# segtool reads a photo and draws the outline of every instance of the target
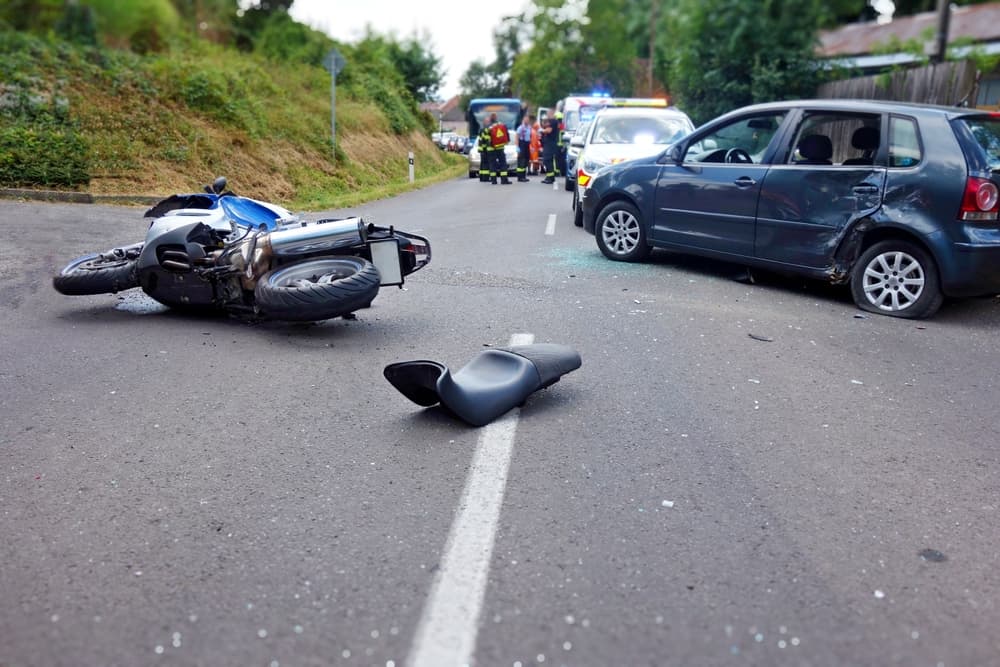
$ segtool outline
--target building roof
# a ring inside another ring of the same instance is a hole
[[[821,57],[839,57],[869,54],[895,37],[902,42],[912,40],[925,41],[925,32],[935,33],[938,25],[938,15],[936,10],[894,19],[888,23],[868,22],[848,24],[834,30],[822,31],[819,36],[820,42],[817,52]],[[1000,41],[1000,1],[964,6],[952,6],[948,34],[949,43],[962,36],[981,43]],[[933,36],[928,42],[933,43]]]

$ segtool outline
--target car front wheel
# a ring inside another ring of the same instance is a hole
[[[598,247],[605,256],[612,260],[632,262],[640,261],[648,257],[651,249],[647,242],[645,229],[638,209],[627,201],[615,201],[604,207],[597,216],[595,234]]]
[[[857,306],[865,311],[897,317],[917,319],[929,317],[937,311],[943,302],[943,295],[940,288],[936,265],[930,254],[912,242],[901,240],[888,240],[874,244],[861,255],[852,270],[851,283],[852,296]]]

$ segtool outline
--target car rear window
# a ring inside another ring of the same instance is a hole
[[[990,169],[994,171],[1000,170],[1000,117],[996,116],[980,117],[963,118],[958,121],[966,126],[975,140],[982,149]]]

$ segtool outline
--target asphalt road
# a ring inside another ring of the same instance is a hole
[[[582,665],[1000,665],[1000,431],[997,344],[1000,300],[980,299],[948,303],[930,322],[858,317],[846,291],[769,275],[748,285],[741,267],[659,253],[641,266],[607,262],[588,235],[572,225],[568,193],[531,183],[492,187],[464,179],[354,209],[376,222],[429,236],[435,258],[401,290],[387,289],[356,319],[301,325],[190,317],[157,308],[140,295],[65,297],[51,289],[51,275],[76,255],[142,239],[141,209],[0,201],[0,556],[0,666],[179,665],[421,665],[422,629],[443,572],[473,581],[471,558],[447,565],[445,554],[465,529],[455,528],[477,451],[497,445],[499,436],[411,404],[381,377],[386,363],[431,358],[457,369],[485,346],[506,345],[517,333],[578,348],[584,365],[508,417],[509,458],[487,472],[501,489],[497,516],[471,515],[489,536],[480,597],[443,607],[444,626],[468,644],[475,666]]]

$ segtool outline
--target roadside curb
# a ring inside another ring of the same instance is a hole
[[[70,203],[95,204],[105,203],[112,204],[137,204],[141,205],[154,204],[162,200],[162,197],[158,197],[134,195],[94,195],[90,193],[27,189],[7,188],[1,188],[0,197],[9,198],[26,199],[40,201],[50,201]]]

